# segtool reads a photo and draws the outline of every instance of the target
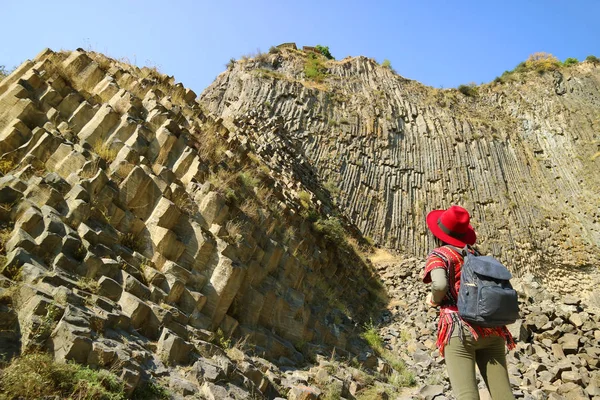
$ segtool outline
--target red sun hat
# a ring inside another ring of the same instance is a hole
[[[446,210],[434,210],[429,213],[426,218],[426,222],[433,235],[444,242],[459,247],[464,247],[467,245],[473,245],[476,241],[476,234],[473,228],[470,224],[470,216],[467,210],[459,206],[452,206]]]

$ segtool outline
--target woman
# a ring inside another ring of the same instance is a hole
[[[479,399],[475,370],[476,363],[494,400],[507,400],[514,399],[511,389],[506,366],[505,345],[511,350],[515,345],[512,336],[505,326],[496,328],[485,328],[470,324],[460,318],[454,299],[460,288],[460,273],[464,261],[460,249],[476,243],[476,234],[470,223],[469,213],[463,207],[452,206],[446,210],[433,210],[427,216],[426,221],[429,229],[440,245],[428,255],[423,278],[424,283],[432,283],[431,290],[426,301],[429,306],[440,307],[440,316],[438,326],[437,348],[445,359],[452,389],[458,400]],[[453,265],[454,278],[447,276]],[[449,282],[455,282],[453,292]],[[476,251],[469,247],[471,254]]]

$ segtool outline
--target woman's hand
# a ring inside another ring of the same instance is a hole
[[[426,304],[430,307],[437,307],[440,305],[438,304],[433,302],[432,294],[431,292],[427,294],[426,300]]]

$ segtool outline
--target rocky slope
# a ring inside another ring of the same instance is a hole
[[[343,226],[338,219],[328,219],[309,201],[288,188],[289,182],[268,169],[222,123],[205,115],[195,100],[195,93],[154,70],[134,67],[89,51],[56,52],[47,49],[0,81],[0,204],[2,271],[0,279],[2,353],[4,357],[35,350],[52,351],[56,360],[72,360],[95,367],[116,368],[131,393],[146,378],[176,374],[169,369],[177,365],[194,366],[196,372],[187,371],[178,387],[183,394],[215,391],[211,384],[233,374],[220,349],[211,343],[242,339],[253,346],[253,354],[293,367],[322,352],[371,357],[358,329],[384,294],[370,267],[343,238]],[[234,380],[243,390],[266,394],[269,380],[252,363]],[[201,377],[219,366],[228,373],[217,372],[212,382]]]
[[[538,276],[551,278],[545,283],[564,290],[582,290],[564,285],[568,276],[578,275],[583,286],[600,261],[600,221],[597,201],[600,185],[598,170],[600,143],[600,67],[589,62],[540,75],[535,72],[514,75],[509,82],[480,86],[475,96],[466,96],[454,89],[437,90],[409,80],[365,57],[346,58],[340,61],[329,61],[312,53],[287,48],[234,63],[201,95],[201,102],[212,114],[223,118],[226,125],[238,127],[270,166],[283,169],[317,193],[322,190],[331,193],[344,213],[362,232],[380,245],[408,255],[423,256],[432,245],[424,224],[426,212],[458,202],[471,210],[483,250],[497,255],[510,264],[515,273],[532,272]],[[315,65],[315,56],[318,74],[308,68]]]

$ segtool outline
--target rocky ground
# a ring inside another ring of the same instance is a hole
[[[560,296],[549,293],[531,275],[514,280],[514,285],[521,296],[522,320],[509,327],[517,341],[517,348],[508,354],[510,380],[516,397],[528,399],[600,399],[600,373],[598,369],[600,349],[600,310],[588,300],[584,301],[574,296]],[[380,331],[389,349],[401,355],[408,366],[415,374],[417,383],[413,395],[415,399],[419,392],[429,399],[453,399],[443,361],[435,347],[435,335],[438,310],[427,307],[423,300],[429,287],[421,283],[419,275],[423,268],[423,261],[415,259],[398,260],[390,257],[377,263],[377,267],[389,291],[391,301],[388,310],[382,314]],[[482,399],[487,395],[487,391],[482,389]],[[480,379],[480,388],[485,387]]]

